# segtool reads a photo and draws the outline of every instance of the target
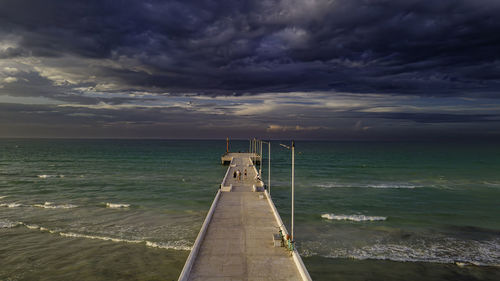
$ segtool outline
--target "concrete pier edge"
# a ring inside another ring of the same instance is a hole
[[[231,194],[232,184],[229,184],[229,188],[226,186],[231,176],[229,172],[233,166],[234,157],[225,160],[230,164],[226,172],[223,180],[211,206],[209,211],[199,232],[192,249],[188,257],[178,280],[183,281],[192,280],[192,272],[203,244],[203,242],[206,238],[208,229],[210,225],[216,209],[218,209],[218,204],[223,193],[230,192]],[[299,254],[295,248],[293,251],[289,254],[295,265],[299,278],[296,280],[312,280]],[[287,236],[288,232],[274,204],[268,191],[263,188],[260,190],[266,196],[267,202],[273,214],[276,225],[276,234],[278,231],[278,227],[281,229],[283,234]],[[253,174],[259,175],[251,157],[245,157],[239,153],[234,154],[244,157],[237,159],[242,159],[246,158],[249,163],[248,167],[252,170]],[[262,187],[264,186],[263,181],[256,177],[256,183]],[[195,280],[198,280],[199,276],[197,272]],[[226,158],[229,155],[225,155]],[[255,184],[254,186],[254,192],[255,190]]]
[[[190,272],[200,248],[202,242],[204,238],[209,224],[211,220],[217,204],[221,194],[221,190],[219,189],[216,195],[203,224],[198,235],[196,240],[183,268],[178,280],[181,281],[187,281],[189,277]]]
[[[308,280],[308,281],[312,280],[301,258],[296,249],[295,247],[292,253],[293,259],[300,273],[303,280]],[[280,227],[283,233],[283,235],[288,235],[288,232],[272,200],[270,195],[267,190],[265,190],[265,194],[268,202],[272,210],[275,217],[276,221]]]

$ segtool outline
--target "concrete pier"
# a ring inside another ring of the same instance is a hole
[[[256,164],[260,164],[261,158],[261,157],[259,154],[255,153],[243,153],[227,152],[221,157],[221,161],[223,165],[229,164],[233,158],[233,157],[242,158],[248,157],[252,159],[252,161]]]
[[[283,247],[274,247],[273,234],[277,234],[280,228],[286,234],[287,232],[269,195],[264,189],[262,181],[257,178],[257,171],[254,165],[256,159],[260,160],[260,156],[247,153],[231,153],[230,164],[209,212],[181,274],[178,280],[311,280],[309,275],[297,251],[290,251]],[[240,171],[240,176],[235,177],[236,171]]]

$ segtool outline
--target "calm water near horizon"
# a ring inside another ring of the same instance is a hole
[[[176,280],[227,168],[220,164],[220,157],[225,151],[225,141],[131,140],[47,140],[3,139],[0,143],[0,280]],[[364,143],[297,141],[296,146],[296,231],[297,246],[311,275],[314,280],[500,280],[500,145],[496,143]],[[272,197],[286,225],[290,223],[290,154],[275,141],[272,146]],[[232,151],[248,150],[248,141],[232,141]],[[263,178],[267,181],[267,162],[264,160]]]

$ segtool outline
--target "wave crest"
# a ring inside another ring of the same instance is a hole
[[[130,204],[116,203],[106,203],[106,207],[109,208],[129,208],[130,206]]]
[[[34,204],[33,206],[35,207],[51,209],[65,209],[74,208],[78,206],[76,205],[70,204],[54,205],[54,203],[50,202],[46,202],[43,204]]]
[[[37,175],[37,177],[42,179],[53,178],[64,178],[65,176],[61,174],[59,175],[54,175],[44,174],[40,174],[42,175]]]
[[[149,247],[154,248],[176,250],[190,251],[192,248],[189,244],[189,242],[184,240],[177,241],[159,242],[155,242],[139,239],[130,239],[110,237],[97,235],[85,234],[70,232],[64,232],[57,230],[50,229],[34,224],[29,224],[22,222],[14,222],[7,220],[0,219],[0,228],[12,228],[21,225],[31,230],[38,230],[42,232],[46,232],[64,237],[71,238],[80,238],[98,240],[115,242],[120,243],[127,243],[138,244],[142,243]]]
[[[16,208],[22,206],[22,204],[17,203],[13,202],[15,203],[4,203],[0,204],[0,208],[1,207]]]
[[[193,248],[185,241],[181,241],[166,242],[158,242],[144,241],[146,242],[146,246],[154,248],[166,249],[181,250],[189,251]]]
[[[371,259],[374,260],[388,260],[400,262],[418,262],[445,263],[454,264],[460,266],[474,265],[479,266],[493,266],[500,267],[500,239],[484,240],[465,240],[449,237],[441,238],[422,238],[408,241],[390,242],[385,243],[379,242],[369,245],[358,247],[354,246],[348,247],[342,246],[330,248],[323,243],[316,241],[309,241],[302,244],[300,248],[301,255],[306,256],[321,256],[327,258],[335,258],[363,260]]]
[[[4,219],[0,220],[0,228],[13,228],[19,225],[21,225],[24,223],[20,222],[13,222],[9,220],[2,220]]]
[[[358,184],[354,183],[350,184],[332,183],[327,183],[325,184],[318,184],[317,187],[324,188],[350,188],[354,187],[367,188],[390,189],[411,189],[423,187],[425,186],[402,183],[393,183],[371,184]]]
[[[348,251],[342,250],[333,251],[329,257],[346,257],[363,260],[366,259],[372,259],[389,260],[403,262],[423,262],[446,263],[454,263],[458,265],[465,265],[470,264],[480,266],[500,266],[499,245],[493,241],[448,241],[451,245],[429,245],[429,247],[423,248],[408,245],[390,244],[378,244]]]
[[[89,239],[100,240],[116,242],[135,243],[141,243],[144,241],[140,240],[132,240],[119,238],[115,238],[102,236],[89,235],[76,233],[68,232],[59,232],[59,235],[64,237],[81,238],[85,238]]]
[[[387,217],[379,216],[375,216],[355,215],[340,215],[330,214],[326,213],[328,214],[322,214],[321,217],[326,219],[333,220],[346,220],[359,222],[366,221],[383,221],[387,219]]]

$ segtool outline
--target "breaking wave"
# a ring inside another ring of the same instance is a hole
[[[8,220],[0,219],[0,229],[3,228],[11,228],[24,224],[21,222],[13,222]]]
[[[17,203],[13,202],[15,203],[4,203],[0,204],[0,208],[1,207],[16,208],[22,206],[22,204]]]
[[[495,182],[497,181],[493,182],[489,181],[484,181],[483,184],[489,187],[500,187],[500,182]]]
[[[139,240],[132,240],[119,238],[115,238],[102,236],[89,235],[76,233],[68,232],[59,232],[59,235],[64,237],[81,238],[91,239],[98,240],[109,241],[116,242],[135,243],[141,243],[145,241]]]
[[[448,263],[460,266],[474,265],[479,266],[491,266],[500,267],[500,239],[484,241],[470,240],[460,240],[452,238],[447,238],[436,241],[427,241],[423,240],[419,241],[383,244],[379,243],[358,248],[335,248],[325,251],[325,246],[320,244],[316,245],[303,245],[301,252],[305,256],[312,256],[317,255],[329,258],[348,258],[360,260],[374,259],[375,260],[388,260],[400,262],[419,262]]]
[[[404,189],[412,189],[420,187],[424,187],[422,186],[413,185],[397,184],[376,184],[372,185],[367,185],[364,187],[373,188],[379,188],[383,189],[387,188]]]
[[[37,207],[51,209],[65,209],[74,208],[78,206],[76,205],[70,204],[54,205],[54,203],[50,202],[46,202],[43,204],[35,204],[32,206]]]
[[[129,208],[130,206],[130,204],[114,203],[106,203],[106,207],[109,208]]]
[[[42,175],[38,175],[37,177],[42,179],[53,178],[64,178],[65,176],[61,174],[60,175],[56,175],[40,174]]]
[[[6,198],[8,196],[0,196],[0,199]]]
[[[158,242],[144,241],[146,242],[146,246],[154,248],[167,249],[180,250],[189,251],[193,248],[192,247],[188,245],[188,242],[181,240],[183,241],[163,242]]]
[[[50,229],[34,224],[29,224],[22,222],[13,222],[8,220],[4,220],[0,219],[0,228],[12,228],[21,225],[31,230],[38,230],[42,232],[46,232],[64,237],[71,238],[79,238],[97,240],[108,241],[120,243],[145,244],[145,246],[152,248],[166,249],[177,250],[190,251],[192,247],[190,246],[188,241],[183,240],[179,241],[159,242],[154,242],[146,240],[138,239],[131,239],[119,238],[96,235],[85,234],[70,232],[65,232],[57,230]]]
[[[12,203],[4,203],[0,204],[0,207],[16,208],[19,207],[36,207],[50,209],[66,209],[78,207],[77,205],[69,204],[54,205],[54,203],[50,202],[46,202],[43,204],[24,205],[19,203],[14,202]]]
[[[20,207],[33,207],[49,209],[69,209],[78,207],[78,205],[70,204],[60,204],[58,205],[48,201],[43,204],[24,205],[16,202],[8,203],[1,203],[0,206],[1,207],[15,208]],[[119,209],[124,208],[128,208],[132,205],[129,204],[121,203],[106,203],[105,206],[106,208]]]
[[[23,225],[29,229],[36,230],[36,229],[40,229],[40,226],[36,225],[32,225],[26,224],[23,223]]]
[[[375,216],[355,215],[344,215],[326,214],[322,214],[321,217],[326,219],[333,220],[346,220],[359,222],[366,221],[383,221],[387,219],[387,217],[379,216]]]
[[[393,183],[395,184],[354,184],[356,183],[351,184],[329,183],[325,184],[318,184],[317,187],[324,188],[347,188],[354,187],[369,188],[390,189],[411,189],[423,187],[425,187],[421,185],[403,184]]]

